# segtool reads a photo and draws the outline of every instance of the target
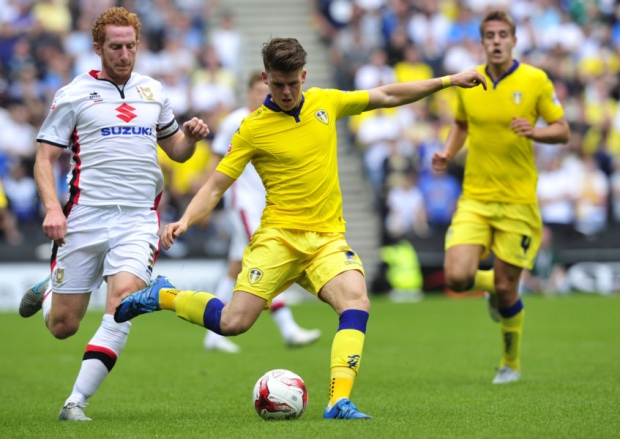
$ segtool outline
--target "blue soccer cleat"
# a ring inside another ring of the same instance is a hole
[[[175,289],[175,287],[165,276],[159,276],[155,279],[145,288],[137,291],[124,298],[116,309],[114,316],[114,320],[118,323],[126,322],[141,314],[150,313],[161,310],[159,303],[159,291],[163,288],[168,288]]]
[[[331,409],[326,408],[324,412],[324,419],[372,419],[372,417],[363,413],[359,412],[357,408],[349,399],[343,398],[336,403]]]

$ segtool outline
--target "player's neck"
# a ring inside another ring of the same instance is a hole
[[[487,71],[488,73],[494,81],[497,81],[505,75],[512,67],[514,63],[514,61],[512,58],[500,64],[496,64],[488,63],[487,66]]]

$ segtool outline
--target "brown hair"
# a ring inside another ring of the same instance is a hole
[[[510,26],[512,36],[516,36],[516,25],[513,19],[509,16],[507,12],[500,10],[496,10],[488,13],[482,21],[479,28],[481,37],[484,37],[483,32],[484,32],[483,27],[485,23],[492,21],[500,21],[506,23]]]
[[[106,34],[106,26],[110,25],[115,26],[131,26],[134,28],[136,36],[136,41],[139,40],[141,23],[135,13],[131,13],[122,7],[111,7],[100,14],[92,26],[92,33],[93,41],[100,46],[102,46],[105,40]]]
[[[262,73],[263,72],[257,71],[252,71],[249,78],[247,83],[248,89],[251,89],[254,85],[255,84],[259,82],[263,82]]]
[[[262,52],[264,68],[266,72],[274,71],[287,72],[292,72],[301,69],[305,66],[307,54],[297,39],[291,38],[274,38],[263,45]]]

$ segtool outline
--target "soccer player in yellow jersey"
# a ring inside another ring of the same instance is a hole
[[[323,417],[327,419],[363,419],[371,417],[358,411],[349,398],[360,363],[370,307],[362,263],[344,239],[345,223],[342,214],[342,199],[338,181],[336,121],[340,118],[383,107],[394,107],[414,102],[450,85],[469,88],[487,84],[480,72],[468,71],[447,77],[387,85],[369,90],[348,92],[315,88],[302,92],[306,77],[306,52],[295,38],[274,38],[263,46],[264,80],[271,90],[263,105],[245,118],[232,139],[228,152],[204,186],[197,193],[178,222],[167,225],[160,239],[166,249],[192,225],[209,215],[224,193],[251,161],[266,188],[266,205],[260,225],[244,252],[242,266],[231,301],[225,305],[211,293],[177,290],[164,276],[154,280],[149,286],[126,297],[116,311],[115,321],[126,321],[138,315],[162,309],[174,310],[179,317],[223,335],[236,335],[247,331],[276,296],[295,282],[330,305],[339,315],[339,327],[332,344],[330,378],[330,398]]]
[[[516,42],[514,21],[503,11],[492,11],[484,18],[480,26],[482,44],[488,63],[475,69],[486,78],[490,89],[481,93],[481,89],[457,90],[458,104],[454,122],[443,151],[436,152],[433,157],[433,168],[443,171],[449,161],[460,149],[468,137],[469,144],[462,195],[446,235],[444,268],[447,287],[455,291],[478,290],[488,291],[489,309],[492,318],[501,323],[503,354],[498,372],[492,383],[499,384],[517,381],[520,376],[520,348],[524,313],[523,304],[518,294],[518,284],[523,268],[532,268],[541,239],[542,224],[536,197],[537,176],[532,141],[547,143],[566,143],[570,136],[570,131],[550,80],[542,70],[520,63],[511,57]],[[492,270],[479,270],[479,260],[489,256],[491,249],[495,256]],[[540,117],[548,124],[543,127],[534,126]]]

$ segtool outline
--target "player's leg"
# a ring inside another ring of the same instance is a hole
[[[339,326],[332,344],[330,374],[330,398],[323,417],[330,419],[363,419],[371,417],[358,411],[350,400],[350,394],[360,366],[370,308],[370,302],[367,296],[365,280],[362,274],[355,270],[349,270],[338,275],[325,284],[319,294],[320,298],[331,305],[339,315]]]
[[[299,347],[307,345],[316,341],[320,338],[322,332],[318,329],[307,329],[300,327],[295,320],[291,309],[286,303],[283,293],[274,299],[269,309],[272,317],[278,328],[287,346],[292,347]]]
[[[520,353],[524,316],[524,307],[518,292],[520,277],[524,268],[531,269],[540,245],[542,234],[542,223],[537,205],[516,205],[506,204],[501,206],[499,218],[493,225],[495,229],[493,245],[492,249],[496,256],[494,264],[497,303],[501,326],[501,336],[503,351],[500,370],[492,383],[499,384],[506,383],[518,380],[521,372]]]
[[[113,315],[116,322],[125,322],[143,314],[163,310],[174,311],[178,317],[189,322],[203,327],[218,334],[228,336],[241,334],[249,329],[256,320],[267,303],[266,299],[241,291],[236,291],[229,303],[225,304],[211,293],[185,290],[178,290],[165,276],[159,276],[146,287],[131,294],[123,299]]]
[[[520,275],[523,269],[503,261],[498,258],[494,262],[494,266],[496,286],[496,294],[500,317],[501,339],[503,348],[499,371],[492,383],[501,384],[519,380],[520,375],[520,351],[524,316],[525,312],[522,301],[518,293]]]
[[[92,209],[90,221],[95,224],[100,220],[105,221],[100,228],[100,232],[92,232],[93,238],[99,245],[88,247],[88,251],[80,252],[70,256],[74,264],[78,264],[79,258],[86,259],[82,253],[93,253],[92,263],[83,266],[83,277],[74,281],[73,289],[77,282],[83,282],[93,290],[99,286],[104,278],[107,284],[106,309],[100,325],[93,337],[89,341],[82,356],[82,363],[72,390],[59,415],[59,419],[75,421],[91,420],[82,412],[88,399],[96,392],[114,367],[126,344],[131,326],[130,322],[116,323],[113,318],[114,310],[123,297],[138,289],[143,288],[149,280],[151,270],[156,258],[158,220],[156,211],[115,208]]]
[[[83,409],[86,405],[88,400],[99,388],[114,367],[126,344],[131,326],[131,322],[116,323],[113,318],[113,313],[120,300],[131,292],[144,286],[146,282],[133,274],[126,272],[120,272],[113,275],[107,276],[108,292],[106,303],[106,310],[101,323],[95,334],[88,343],[82,358],[82,364],[71,393],[60,412],[59,419],[75,421],[91,420],[84,415]]]
[[[453,291],[458,292],[470,291],[476,284],[476,278],[479,271],[479,262],[484,250],[483,245],[473,244],[465,244],[461,245],[454,245],[446,250],[444,264],[444,273],[446,286]]]
[[[363,265],[359,257],[348,245],[343,235],[338,233],[319,233],[308,232],[296,238],[306,250],[311,249],[312,259],[305,264],[305,270],[297,281],[298,284],[332,306],[339,316],[339,325],[332,344],[330,367],[330,396],[323,418],[330,419],[367,419],[371,417],[358,411],[350,400],[350,394],[359,369],[365,338],[367,322],[369,317],[370,303],[367,293]],[[288,233],[294,238],[294,232]]]
[[[228,269],[227,274],[222,277],[218,283],[213,294],[224,303],[230,302],[237,276],[241,270],[241,261],[239,256],[239,260],[230,259],[228,263]],[[206,350],[217,350],[230,353],[237,353],[240,349],[237,345],[223,335],[207,330],[203,343]],[[236,246],[232,242],[229,253],[230,258],[230,252]],[[243,250],[241,248],[241,255]]]
[[[491,220],[495,212],[497,203],[484,203],[473,200],[460,200],[451,224],[446,234],[445,244],[446,254],[444,265],[444,271],[447,287],[455,292],[476,291],[486,291],[489,314],[494,321],[499,321],[500,317],[497,308],[494,274],[494,270],[482,270],[478,269],[480,260],[488,257],[493,238],[491,224]]]

